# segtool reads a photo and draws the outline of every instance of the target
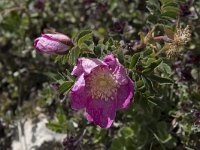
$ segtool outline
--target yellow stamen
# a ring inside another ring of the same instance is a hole
[[[114,99],[113,94],[114,96],[116,92],[118,87],[118,83],[116,79],[115,80],[115,76],[111,73],[109,69],[105,68],[96,68],[98,69],[94,71],[96,72],[91,72],[91,75],[88,80],[89,87],[92,98],[97,99],[108,101],[108,100],[112,100]]]

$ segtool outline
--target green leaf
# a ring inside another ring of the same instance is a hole
[[[77,59],[81,53],[82,51],[79,47],[75,47],[73,48],[72,48],[68,56],[69,58],[68,59],[68,63],[72,65],[75,65],[77,60]]]
[[[169,78],[157,76],[158,75],[152,75],[148,77],[150,78],[149,79],[157,82],[161,84],[172,84],[173,82],[173,80]]]
[[[74,39],[74,41],[78,43],[79,39],[80,39],[86,35],[91,34],[93,32],[90,30],[82,30],[82,31],[78,33],[78,34]]]
[[[47,123],[46,126],[53,131],[58,132],[59,132],[59,133],[63,131],[63,129],[62,125],[56,122],[52,121],[51,121]]]
[[[155,61],[150,64],[150,65],[144,68],[147,68],[143,70],[142,73],[144,74],[148,74],[154,71],[154,70],[162,61],[163,60],[159,59]]]
[[[174,39],[174,34],[173,30],[170,29],[172,28],[164,28],[165,33],[170,39]]]
[[[150,14],[147,19],[147,22],[153,24],[157,23],[157,22],[159,18],[161,13],[160,10],[160,5],[159,0],[147,0],[146,5],[147,3],[146,7],[150,13]]]
[[[121,137],[119,137],[114,139],[113,139],[111,147],[110,146],[109,150],[126,150],[125,145],[125,138]]]
[[[56,56],[55,60],[56,64],[57,62],[61,62],[62,64],[66,64],[68,60],[68,55],[60,55]],[[71,50],[70,49],[70,51],[71,51]]]
[[[151,15],[149,15],[147,19],[148,24],[149,23],[153,23],[154,24],[155,22],[156,24],[159,18],[159,16]]]
[[[138,89],[142,87],[143,85],[144,87],[144,83],[143,80],[139,80],[136,82],[136,86]]]
[[[99,44],[95,47],[94,52],[95,54],[100,56],[105,48],[105,45],[103,44]]]
[[[178,2],[177,4],[176,0],[169,0],[165,2],[163,3],[164,2],[160,2],[162,3],[162,7],[172,6],[178,8]],[[162,1],[163,0],[161,0],[161,1]]]
[[[64,93],[68,92],[74,83],[74,81],[67,81],[63,83],[60,87],[59,91],[64,94]]]
[[[153,53],[152,49],[148,49],[144,51],[143,55],[144,57],[147,56],[151,55]]]
[[[106,43],[107,46],[113,46],[114,44],[114,40],[111,38],[109,38]]]
[[[44,73],[46,72],[42,73],[47,76],[51,79],[55,81],[60,79],[56,73],[50,72]]]
[[[163,73],[167,75],[172,75],[172,71],[170,66],[167,64],[162,62],[156,69]]]
[[[142,78],[144,82],[144,84],[147,86],[145,87],[149,87],[148,88],[151,93],[156,93],[156,90],[154,89],[152,81],[147,78],[148,77],[142,76]]]
[[[94,49],[94,45],[93,41],[84,41],[84,43],[81,43],[79,46],[79,47],[83,53],[93,53]]]
[[[92,33],[88,33],[90,34],[87,34],[83,36],[80,38],[79,37],[78,44],[79,48],[81,48],[81,45],[84,43],[88,44],[86,42],[93,40],[92,39]]]
[[[174,12],[176,15],[177,13],[179,10],[180,9],[174,6],[166,6],[162,8],[162,14],[166,12]]]
[[[161,16],[162,18],[171,19],[169,18],[174,18],[175,19],[177,15],[177,13],[175,12],[170,11],[168,12],[162,13]]]
[[[160,4],[158,0],[148,0],[147,3],[147,8],[151,14],[157,14],[154,12],[159,12],[160,8]]]
[[[62,107],[58,107],[57,112],[56,110],[56,115],[55,119],[48,122],[47,125],[48,128],[56,132],[62,133],[60,132],[65,132],[70,128],[70,124],[67,120],[66,116]]]
[[[168,128],[167,130],[167,126],[165,122],[159,122],[157,125],[157,130],[158,134],[157,135],[160,141],[160,142],[165,143],[166,143],[170,140],[171,140],[172,137],[171,136],[169,133]]]
[[[124,62],[124,55],[121,49],[119,51],[118,49],[117,55],[120,63],[123,64]]]
[[[131,58],[131,62],[129,66],[129,69],[131,69],[135,68],[136,65],[139,60],[140,56],[140,53],[138,53],[134,54]]]
[[[163,5],[165,5],[169,3],[173,3],[175,1],[173,0],[160,0]]]
[[[124,137],[126,138],[134,136],[133,135],[133,130],[129,127],[124,127],[120,129],[120,134]]]
[[[59,123],[61,124],[65,123],[67,119],[66,120],[66,116],[64,112],[63,108],[59,107],[57,111],[57,114],[56,115]]]
[[[145,85],[143,81],[144,80],[140,80],[136,82],[137,91],[138,90],[141,92],[145,92],[146,88],[145,90]]]

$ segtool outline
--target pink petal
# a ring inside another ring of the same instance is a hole
[[[103,60],[112,70],[116,70],[115,69],[119,64],[120,66],[118,59],[116,58],[115,57],[113,54],[108,54],[110,55],[106,55]]]
[[[84,108],[87,102],[87,94],[86,94],[87,92],[85,86],[84,74],[82,74],[75,83],[70,92],[70,99],[71,107],[76,110],[83,108]]]
[[[68,46],[62,43],[52,40],[42,37],[37,38],[34,42],[34,45],[35,47],[38,51],[46,53],[51,54],[59,52],[61,52],[59,53],[67,51],[69,48]]]
[[[110,55],[106,55],[104,58],[104,62],[112,69],[113,73],[120,84],[121,85],[127,84],[128,82],[128,76],[127,76],[125,68],[120,64],[118,60],[113,54],[108,54]]]
[[[73,46],[72,40],[67,36],[63,34],[42,34],[42,37],[44,37],[50,40],[55,40],[53,41],[61,42],[66,45],[71,46]]]
[[[125,85],[121,85],[118,90],[117,93],[118,94],[117,99],[117,107],[118,109],[122,109],[126,108],[130,105],[134,92],[134,84],[132,80],[130,79],[128,79],[128,83]]]
[[[107,65],[102,61],[101,60],[94,58],[79,58],[77,64],[78,65],[74,67],[72,72],[71,74],[76,76],[80,76],[82,73],[89,74],[93,68],[94,68],[100,65]]]
[[[128,76],[127,76],[125,68],[121,65],[120,65],[116,67],[114,72],[113,73],[115,76],[120,85],[124,85],[128,83]]]
[[[97,125],[98,125],[102,128],[109,128],[112,124],[114,120],[116,113],[115,105],[116,101],[114,100],[110,100],[106,101],[102,100],[98,100],[90,99],[90,102],[87,104],[86,109],[86,117],[88,121],[92,122]]]

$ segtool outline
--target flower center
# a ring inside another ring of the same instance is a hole
[[[117,92],[118,84],[117,80],[116,80],[114,75],[112,74],[108,68],[100,66],[101,67],[98,67],[92,71],[88,79],[88,85],[90,90],[89,90],[91,95],[93,99],[99,99],[107,101],[110,99],[112,99],[113,100],[116,93]]]
[[[100,85],[101,86],[106,86],[107,84],[107,82],[106,81],[102,79],[102,81],[101,79],[99,83]]]

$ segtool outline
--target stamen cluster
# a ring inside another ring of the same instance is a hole
[[[89,90],[92,97],[92,98],[97,99],[99,99],[107,101],[111,99],[112,100],[115,98],[112,96],[116,94],[113,94],[117,92],[117,90],[118,84],[116,79],[115,78],[115,77],[110,71],[108,68],[100,67],[98,69],[92,72],[91,71],[91,75],[88,80],[88,86],[90,90]]]
[[[175,55],[179,54],[181,47],[182,46],[186,45],[189,41],[191,36],[191,32],[188,25],[187,24],[186,28],[182,29],[183,28],[177,28],[177,30],[175,34],[174,33],[174,38],[170,44],[169,45],[169,50],[166,52],[168,57],[171,57]]]

